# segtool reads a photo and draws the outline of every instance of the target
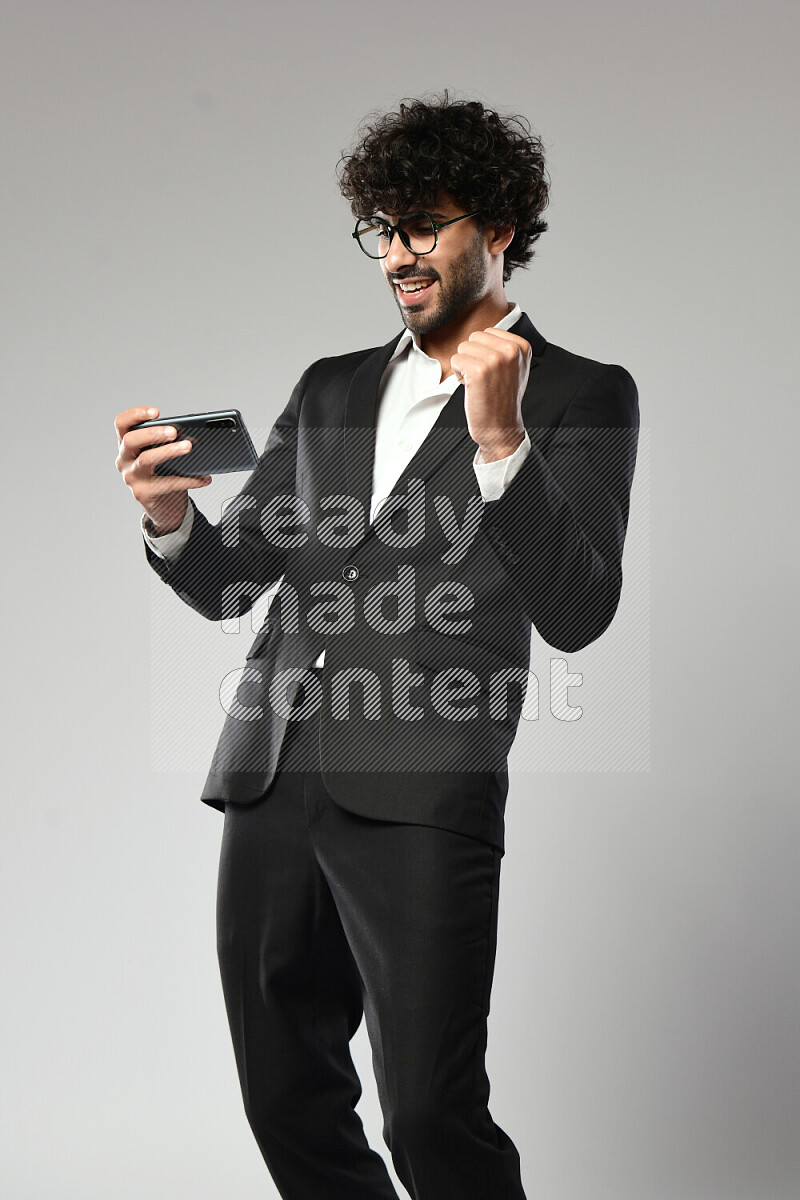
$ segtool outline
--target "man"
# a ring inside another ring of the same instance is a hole
[[[476,103],[456,102],[444,98],[409,102],[370,125],[340,165],[340,187],[358,221],[353,237],[380,264],[406,329],[383,347],[320,360],[306,370],[274,427],[257,468],[219,526],[211,526],[186,495],[208,479],[155,476],[154,465],[187,450],[167,431],[154,449],[152,432],[131,429],[155,411],[135,408],[118,416],[119,469],[141,506],[148,561],[177,594],[211,620],[246,610],[270,584],[281,584],[251,650],[227,716],[202,798],[225,812],[218,892],[218,950],[225,998],[247,1116],[279,1193],[290,1200],[381,1200],[396,1196],[382,1160],[368,1145],[354,1107],[361,1092],[348,1044],[365,1013],[388,1144],[398,1176],[415,1200],[521,1200],[518,1151],[489,1115],[484,1055],[495,946],[508,755],[525,695],[531,626],[554,648],[576,651],[602,634],[616,611],[638,428],[637,392],[629,373],[550,345],[503,292],[511,272],[531,259],[548,193],[541,143],[520,119],[506,119]]]

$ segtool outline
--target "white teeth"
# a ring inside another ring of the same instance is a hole
[[[418,282],[407,284],[400,283],[399,286],[404,293],[409,293],[424,289],[430,285],[430,281],[425,282]]]

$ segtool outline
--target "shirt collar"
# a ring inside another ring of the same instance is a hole
[[[424,353],[410,330],[406,326],[389,360],[391,362],[401,355],[410,345],[424,360],[429,360],[429,356]],[[510,311],[493,327],[508,331],[521,318],[522,314],[520,307],[515,303]]]

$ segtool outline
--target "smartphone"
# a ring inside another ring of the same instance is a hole
[[[159,475],[188,476],[217,474],[253,470],[258,463],[258,457],[251,438],[239,411],[235,409],[170,417],[161,417],[138,424],[131,428],[142,429],[169,426],[177,430],[176,442],[189,440],[193,447],[189,452],[157,464],[153,471]]]

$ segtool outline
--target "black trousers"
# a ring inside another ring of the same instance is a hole
[[[345,811],[331,800],[307,755],[317,743],[317,720],[290,723],[280,772],[263,802],[247,807],[227,805],[222,842],[217,905],[218,951],[224,994],[246,1114],[269,1170],[284,1200],[397,1200],[382,1158],[368,1146],[355,1106],[362,1090],[348,1044],[365,1014],[388,1147],[398,1176],[415,1200],[524,1200],[517,1150],[488,1112],[489,1085],[484,1066],[490,993],[495,955],[501,850],[468,836],[434,828],[368,819]]]

